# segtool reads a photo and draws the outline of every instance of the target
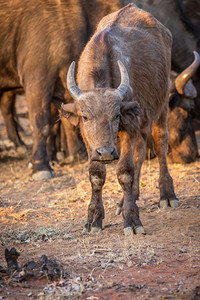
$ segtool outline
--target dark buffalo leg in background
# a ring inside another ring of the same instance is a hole
[[[47,138],[50,133],[51,115],[51,108],[50,108],[53,91],[53,87],[50,88],[44,85],[40,87],[40,82],[45,82],[37,78],[37,81],[32,82],[28,82],[25,85],[26,98],[29,112],[30,123],[32,132],[33,140],[32,160],[33,168],[33,179],[38,180],[52,178],[53,176],[52,170],[49,163],[46,147]],[[48,80],[46,75],[46,82],[53,82],[53,80]]]
[[[58,111],[54,104],[52,102],[51,104],[51,119],[50,132],[47,139],[47,154],[50,162],[54,162],[58,160],[57,159],[56,155],[58,150],[56,141],[57,137],[60,133],[59,131],[60,127],[60,125],[58,121],[59,115]]]
[[[104,218],[104,209],[102,199],[102,189],[105,182],[106,174],[106,166],[98,162],[90,162],[89,173],[90,180],[92,188],[92,194],[90,203],[88,209],[88,219],[86,224],[85,225],[84,232],[97,232],[101,230],[102,228],[102,221]]]
[[[159,181],[160,197],[160,207],[162,208],[166,208],[167,206],[176,207],[178,206],[178,200],[175,195],[174,190],[172,177],[170,176],[167,163],[167,157],[168,139],[167,120],[166,122],[167,117],[167,113],[161,113],[161,115],[156,124],[154,122],[153,127],[152,134],[154,142],[156,154],[157,154],[159,163],[160,171]],[[166,109],[168,109],[167,106]]]
[[[24,146],[24,144],[19,135],[18,130],[17,124],[14,118],[14,113],[15,99],[16,95],[15,92],[11,91],[7,91],[7,92],[2,93],[0,99],[0,107],[5,124],[8,136],[8,137],[14,144],[16,148],[22,146]]]
[[[119,132],[120,145],[121,149],[120,156],[117,166],[117,176],[124,193],[122,210],[122,214],[124,219],[124,232],[126,235],[133,234],[133,229],[136,234],[145,233],[141,222],[139,216],[139,211],[135,197],[138,195],[134,195],[133,189],[134,183],[134,164],[133,160],[134,142],[133,138],[130,137],[127,132]],[[141,168],[139,166],[136,172]]]
[[[69,121],[69,120],[62,116],[61,121],[64,129],[66,141],[67,143],[68,153],[67,153],[69,157],[68,156],[69,161],[77,161],[80,159],[86,159],[87,155],[85,146],[82,140],[77,127],[72,125]]]

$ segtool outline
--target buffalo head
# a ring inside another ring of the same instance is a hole
[[[171,79],[170,100],[170,104],[169,102],[170,107],[179,106],[186,110],[193,110],[194,108],[194,100],[197,96],[197,91],[191,79],[199,67],[200,63],[200,59],[199,55],[195,50],[194,53],[194,60],[191,65],[190,65],[177,76],[177,73],[173,72],[171,72]]]
[[[119,130],[124,130],[128,131],[133,135],[137,128],[139,123],[139,119],[138,116],[141,112],[138,102],[123,101],[128,90],[128,89],[132,90],[129,84],[129,77],[126,69],[122,62],[118,61],[121,77],[121,82],[117,89],[107,88],[96,88],[85,90],[80,90],[76,84],[74,78],[75,62],[72,62],[67,75],[67,87],[75,102],[70,104],[62,105],[63,113],[74,125],[77,125],[79,121],[82,135],[87,148],[90,159],[94,161],[99,161],[102,163],[108,163],[119,158],[119,156],[116,148],[117,136]]]

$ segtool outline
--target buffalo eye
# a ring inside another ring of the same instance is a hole
[[[88,120],[88,118],[86,116],[82,115],[82,118],[84,122]]]
[[[115,118],[117,121],[119,119],[121,115],[120,114],[120,113],[116,115]]]

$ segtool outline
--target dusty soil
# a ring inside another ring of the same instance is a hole
[[[7,139],[4,125],[1,117],[0,122],[0,220],[0,264],[5,270],[6,264],[4,256],[5,249],[15,247],[20,254],[18,261],[20,267],[32,260],[37,260],[44,254],[56,262],[68,275],[64,278],[52,281],[48,277],[38,278],[31,278],[24,281],[14,281],[10,278],[0,275],[0,299],[112,299],[200,299],[200,161],[187,165],[169,164],[169,168],[174,181],[175,189],[177,196],[180,200],[180,206],[176,209],[160,210],[157,204],[159,199],[158,180],[158,160],[146,161],[143,167],[140,184],[141,188],[141,196],[138,202],[141,219],[147,234],[143,236],[136,235],[129,237],[123,236],[123,217],[115,215],[116,205],[121,201],[122,193],[115,174],[115,165],[108,165],[107,179],[103,192],[103,196],[106,214],[103,231],[97,234],[82,235],[82,230],[86,219],[87,209],[90,199],[91,188],[88,179],[88,162],[69,164],[66,159],[53,167],[58,177],[51,180],[40,182],[34,182],[31,177],[31,170],[27,168],[31,153],[31,138],[27,119],[21,123],[27,128],[23,139],[29,146],[28,151],[16,152]]]

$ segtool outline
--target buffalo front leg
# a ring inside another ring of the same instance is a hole
[[[147,141],[145,133],[142,134],[138,133],[138,134],[135,145],[134,154],[134,177],[133,190],[134,198],[135,200],[139,200],[140,193],[139,186],[140,180],[141,168],[146,156],[146,141]]]
[[[139,184],[141,169],[143,163],[145,159],[146,151],[146,136],[147,135],[143,134],[144,135],[138,134],[135,144],[134,155],[134,172],[133,176],[134,176],[132,188],[133,194],[135,201],[139,200],[140,193],[139,188]],[[123,205],[124,199],[123,197],[122,199],[116,210],[116,215],[118,215],[121,213]]]
[[[33,139],[32,160],[33,169],[33,173],[32,177],[36,180],[48,179],[53,177],[53,173],[49,163],[47,152],[46,145],[47,138],[50,132],[50,125],[51,117],[50,110],[51,96],[49,93],[45,93],[45,89],[40,88],[33,85],[31,89],[27,88],[26,91],[26,98],[28,106],[29,115]]]
[[[159,178],[160,200],[160,207],[162,208],[166,208],[169,206],[174,207],[174,208],[178,206],[179,202],[175,195],[172,177],[170,176],[167,163],[168,138],[167,121],[167,114],[163,113],[162,113],[159,119],[156,124],[154,122],[152,133],[154,141],[155,149],[158,158],[160,170],[159,171],[160,175]]]
[[[104,209],[102,199],[102,189],[105,182],[106,174],[106,167],[100,163],[98,162],[90,162],[89,175],[92,188],[92,194],[90,203],[88,209],[88,219],[86,224],[85,225],[84,229],[84,233],[89,232],[98,232],[103,229],[102,228],[102,222],[104,218]]]
[[[123,197],[123,201],[121,202],[122,208],[122,213],[124,221],[124,231],[125,235],[129,235],[134,233],[139,234],[143,234],[145,233],[141,222],[139,216],[139,211],[133,191],[134,179],[134,165],[133,161],[134,143],[132,138],[125,132],[120,132],[119,135],[121,151],[120,154],[120,158],[117,167],[117,174],[118,180],[122,188],[124,193]]]

